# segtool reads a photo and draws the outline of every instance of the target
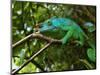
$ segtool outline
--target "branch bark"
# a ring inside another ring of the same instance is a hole
[[[27,36],[19,41],[12,45],[12,49],[13,48],[19,45],[30,38],[30,36],[31,38],[33,34],[31,34]]]
[[[41,53],[52,44],[52,41],[47,44],[42,48],[35,54],[32,56],[25,62],[18,68],[12,72],[12,75],[16,74],[18,71],[19,71],[30,62],[37,56]]]
[[[33,38],[31,37],[36,38],[46,40],[47,42],[51,42],[52,41],[54,43],[61,43],[61,40],[53,39],[49,37],[45,36],[41,34],[31,33],[33,34],[31,34],[20,40],[14,44],[12,45],[12,49],[13,48],[23,43],[30,38]]]

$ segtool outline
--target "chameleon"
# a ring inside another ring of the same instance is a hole
[[[40,33],[49,31],[50,32],[53,34],[54,34],[54,32],[58,30],[59,31],[60,30],[61,31],[65,31],[64,37],[63,35],[61,39],[62,43],[63,44],[64,44],[68,43],[70,39],[74,39],[78,45],[79,45],[83,46],[86,42],[86,40],[88,45],[89,45],[88,51],[87,49],[87,54],[90,60],[94,62],[95,62],[96,56],[95,58],[95,54],[96,50],[95,52],[95,46],[89,38],[85,33],[82,28],[81,28],[79,24],[76,23],[76,22],[69,18],[65,18],[59,17],[53,16],[55,17],[50,17],[52,18],[48,19],[42,23],[40,25],[40,31],[39,29]],[[89,28],[87,28],[89,32],[91,32],[95,31],[95,30],[92,23],[90,22],[86,22],[84,25],[87,27]],[[55,37],[57,34],[57,37],[59,33],[56,33]],[[92,56],[91,54],[92,52]]]
[[[96,62],[95,58],[96,59],[95,55],[96,53],[95,46],[93,42],[94,41],[90,41],[92,40],[88,38],[90,37],[88,37],[80,26],[79,24],[78,24],[73,20],[69,18],[65,18],[59,17],[53,16],[55,17],[50,17],[52,18],[48,19],[45,21],[41,23],[40,24],[40,30],[39,28],[40,33],[49,31],[49,33],[50,31],[53,35],[56,30],[57,32],[57,30],[62,32],[63,30],[65,32],[64,37],[63,35],[61,39],[62,43],[63,44],[64,44],[68,43],[70,39],[74,39],[75,40],[77,44],[83,46],[86,42],[89,46],[89,48],[87,50],[87,55],[89,59],[93,62]],[[91,22],[87,22],[83,24],[85,25],[83,26],[87,27],[88,31],[91,32],[95,31],[94,27],[92,26],[94,26]],[[59,33],[56,33],[55,37],[57,34],[57,37]]]
[[[76,42],[79,43],[81,45],[85,44],[84,43],[85,38],[88,38],[84,32],[78,24],[74,21],[72,19],[59,17],[54,16],[54,17],[51,18],[47,20],[40,24],[40,30],[38,31],[42,32],[51,31],[56,31],[58,29],[66,32],[64,36],[64,37],[61,38],[62,44],[65,44],[72,38],[78,41]]]

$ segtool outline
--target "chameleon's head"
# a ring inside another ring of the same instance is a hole
[[[49,31],[53,30],[57,27],[54,26],[52,20],[54,19],[50,18],[52,19],[47,20],[44,22],[40,24],[40,32]]]

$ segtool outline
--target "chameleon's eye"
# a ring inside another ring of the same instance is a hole
[[[49,21],[47,22],[49,26],[52,25],[51,21]]]

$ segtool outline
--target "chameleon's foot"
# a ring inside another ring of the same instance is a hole
[[[78,45],[83,46],[83,42],[79,41],[74,41],[78,44],[75,45],[80,46]]]
[[[62,44],[66,44],[66,40],[65,39],[61,39],[62,43]]]

